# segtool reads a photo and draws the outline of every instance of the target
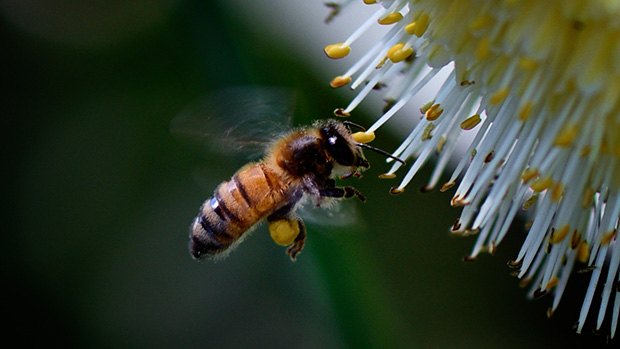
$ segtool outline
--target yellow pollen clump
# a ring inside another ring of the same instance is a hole
[[[531,189],[535,191],[536,192],[541,192],[549,188],[553,185],[553,181],[551,177],[547,177],[536,180],[531,186]]]
[[[350,46],[346,45],[343,44],[345,43],[335,43],[337,44],[332,44],[325,46],[324,51],[327,56],[332,59],[338,59],[346,57],[350,52],[351,50]]]
[[[372,142],[375,138],[375,133],[373,132],[356,132],[351,135],[354,140],[359,143],[367,143]]]
[[[394,13],[390,13],[379,19],[378,18],[378,23],[382,25],[390,25],[398,22],[403,19],[403,15],[399,12],[392,12]]]
[[[433,104],[431,107],[426,110],[425,114],[425,118],[429,121],[433,121],[439,118],[443,112],[444,110],[442,109],[440,104]]]
[[[554,145],[561,147],[566,147],[570,146],[579,133],[579,129],[577,125],[574,124],[566,126],[559,132],[554,141]]]
[[[397,63],[402,61],[406,59],[414,53],[413,48],[409,47],[407,47],[402,43],[398,43],[393,46],[388,50],[387,55],[387,56],[392,62]]]
[[[474,114],[466,119],[460,124],[460,128],[464,130],[470,130],[476,127],[481,121],[480,115],[478,114]]]
[[[504,101],[504,99],[508,96],[509,92],[509,89],[505,87],[500,89],[491,95],[489,102],[492,105],[497,105]]]
[[[338,88],[344,86],[348,84],[352,81],[352,78],[348,76],[338,76],[331,80],[330,85],[333,88]]]
[[[287,246],[293,243],[293,242],[300,232],[299,223],[298,225],[297,221],[291,220],[281,219],[283,220],[277,220],[269,223],[269,230],[271,237],[276,244],[283,246]]]
[[[375,0],[363,0],[364,3],[368,5],[372,4],[376,4],[377,1]]]
[[[553,232],[549,238],[549,242],[552,244],[556,244],[561,242],[565,239],[568,234],[570,230],[570,225],[566,224],[561,227]]]

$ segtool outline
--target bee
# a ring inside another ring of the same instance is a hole
[[[312,198],[318,207],[332,200],[356,198],[363,202],[367,199],[359,190],[352,186],[336,186],[336,178],[360,177],[362,172],[370,167],[362,149],[370,149],[397,160],[402,161],[381,150],[357,141],[350,127],[364,128],[356,124],[329,119],[316,121],[312,126],[291,130],[273,139],[261,160],[249,163],[239,169],[230,179],[219,184],[211,197],[204,201],[190,227],[189,242],[189,252],[195,259],[214,258],[224,255],[246,237],[248,232],[260,222],[266,219],[271,237],[279,245],[287,247],[286,251],[291,260],[295,261],[305,244],[307,233],[303,220],[296,213],[300,205]]]

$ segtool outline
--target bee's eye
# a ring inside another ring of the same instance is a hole
[[[325,135],[327,140],[326,144],[326,148],[329,153],[334,159],[338,163],[345,166],[353,166],[355,162],[355,156],[348,142],[338,131],[330,127],[326,127],[322,129],[323,134]]]

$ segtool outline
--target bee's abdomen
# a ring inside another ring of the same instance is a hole
[[[225,250],[243,235],[246,231],[260,220],[275,210],[284,198],[284,185],[273,172],[261,164],[250,164],[240,170],[228,181],[221,183],[215,191],[213,196],[205,201],[191,228],[190,235],[190,251],[195,258],[199,258],[210,255],[214,255]]]

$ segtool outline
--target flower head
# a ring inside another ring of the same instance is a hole
[[[389,26],[387,33],[347,71],[332,80],[331,87],[349,86],[360,91],[347,107],[337,113],[348,116],[376,86],[387,86],[386,98],[389,102],[385,111],[367,131],[374,132],[393,116],[430,81],[448,72],[434,99],[420,106],[419,121],[393,155],[414,160],[398,186],[391,189],[393,193],[401,193],[419,169],[432,158],[436,158],[436,167],[427,187],[435,187],[457,147],[457,140],[466,133],[476,132],[468,151],[455,168],[450,179],[440,187],[443,192],[457,186],[451,205],[463,207],[462,215],[452,227],[454,234],[478,234],[477,240],[469,257],[473,259],[482,251],[492,253],[505,236],[514,218],[524,210],[529,220],[527,237],[512,265],[522,280],[532,284],[531,295],[549,293],[555,295],[549,314],[556,310],[573,269],[590,270],[591,279],[578,320],[577,330],[581,332],[595,300],[600,304],[595,320],[598,330],[608,318],[612,338],[616,331],[620,309],[620,246],[618,239],[620,198],[620,3],[609,1],[501,1],[399,0],[385,1],[363,0],[378,10],[346,40],[326,47],[325,52],[330,58],[339,59],[348,55],[355,41],[374,26]],[[392,178],[403,165],[395,162],[384,177]]]

